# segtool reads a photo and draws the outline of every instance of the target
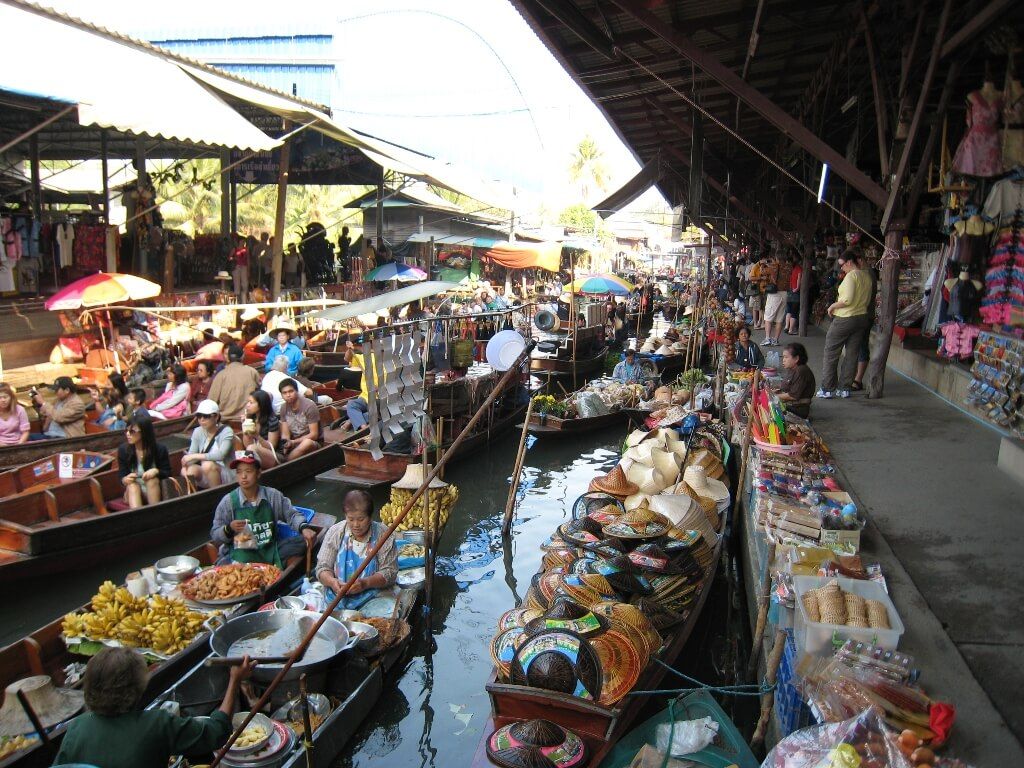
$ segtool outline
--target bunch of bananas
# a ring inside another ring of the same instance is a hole
[[[162,654],[173,654],[188,646],[202,629],[205,615],[189,609],[184,602],[159,595],[148,598],[135,598],[124,588],[118,588],[107,580],[90,602],[92,610],[84,613],[69,613],[63,618],[62,633],[69,638],[79,637],[95,640],[116,640],[128,647],[147,648]]]
[[[446,523],[453,507],[459,496],[458,488],[454,484],[443,487],[427,490],[431,529],[439,532]],[[392,488],[389,502],[380,509],[381,522],[389,525],[396,519],[412,497],[413,491],[397,488]],[[400,526],[398,530],[425,529],[425,519],[422,496],[410,511]]]

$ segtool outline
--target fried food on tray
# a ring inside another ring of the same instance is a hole
[[[257,592],[272,584],[280,578],[281,572],[277,567],[268,565],[258,565],[243,563],[235,563],[205,571],[183,584],[180,589],[184,596],[193,600],[205,601],[230,599]]]

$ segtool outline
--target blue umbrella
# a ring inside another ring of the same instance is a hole
[[[386,281],[395,280],[403,282],[411,282],[423,280],[427,277],[426,273],[419,268],[395,262],[390,262],[377,267],[366,274],[365,281]]]

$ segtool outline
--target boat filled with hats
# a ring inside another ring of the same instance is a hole
[[[591,481],[587,492],[573,502],[568,519],[557,525],[543,545],[541,569],[534,575],[520,605],[511,608],[499,617],[489,648],[494,668],[486,687],[492,710],[473,764],[480,766],[597,766],[632,725],[646,703],[644,692],[654,690],[682,651],[709,595],[722,545],[722,530],[731,493],[724,482],[726,457],[721,426],[694,418],[680,429],[637,430],[628,436],[618,463]]]

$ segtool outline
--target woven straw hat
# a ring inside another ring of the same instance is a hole
[[[530,608],[520,607],[505,612],[498,620],[497,624],[499,632],[518,627],[523,627],[530,621],[542,615],[542,611]]]
[[[576,768],[587,764],[588,752],[585,742],[576,734],[548,721],[539,720],[519,721],[499,728],[487,739],[486,750],[489,761],[503,768]]]
[[[501,679],[509,680],[511,663],[517,649],[528,638],[523,627],[515,626],[499,633],[492,640],[490,646],[490,656]]]
[[[607,475],[595,478],[591,483],[591,489],[618,497],[626,497],[636,493],[640,488],[628,480],[625,473],[621,467],[617,465]]]
[[[665,480],[667,486],[675,483],[681,467],[681,457],[671,451],[659,448],[653,451],[651,455],[654,468],[660,472]]]
[[[603,681],[600,660],[590,643],[579,635],[565,630],[548,630],[528,639],[518,649],[511,663],[511,678],[513,683],[554,691],[587,699],[598,700],[601,694]]]
[[[635,510],[621,516],[614,522],[603,527],[604,535],[622,539],[647,539],[656,538],[665,534],[671,525],[661,516],[647,511]]]
[[[676,625],[685,620],[686,616],[663,606],[656,599],[649,597],[638,597],[631,600],[631,604],[646,616],[654,628],[659,632]]]
[[[625,443],[627,448],[631,448],[638,445],[649,437],[652,433],[652,431],[638,429],[631,432],[627,437]]]
[[[402,478],[392,484],[392,488],[411,490],[418,490],[422,484],[427,475],[431,471],[432,467],[428,464],[425,470],[422,463],[414,462],[409,463]],[[435,477],[431,481],[429,485],[430,489],[443,488],[448,487],[449,484]]]
[[[17,698],[17,692],[22,691],[44,728],[50,727],[70,718],[79,712],[84,707],[84,693],[76,690],[56,688],[50,675],[39,675],[21,679],[6,686],[2,707],[0,707],[0,736],[16,736],[32,733],[35,729]]]
[[[600,661],[603,678],[602,690],[597,702],[604,706],[613,706],[634,687],[644,667],[644,662],[638,649],[623,633],[615,629],[612,629],[591,641],[593,647]]]
[[[647,466],[653,466],[653,452],[658,449],[654,440],[646,440],[628,449],[623,455],[620,463],[626,468],[634,463],[638,463]]]
[[[696,465],[686,466],[684,473],[683,481],[699,495],[697,496],[712,498],[715,502],[727,500],[731,497],[728,487],[720,481],[709,477],[703,467]]]
[[[666,356],[676,354],[672,347],[666,344],[662,344],[656,351],[655,354],[662,355]]]
[[[590,609],[582,606],[567,597],[559,597],[554,601],[549,609],[540,616],[527,623],[524,628],[526,635],[531,637],[551,629],[568,630],[585,637],[590,637],[601,633],[609,629],[610,623],[607,618],[596,614]]]
[[[720,459],[715,455],[705,448],[694,451],[688,461],[688,465],[696,465],[702,467],[710,478],[721,480],[725,474],[725,469]]]
[[[636,487],[637,491],[647,494],[655,494],[664,489],[666,482],[662,473],[652,467],[638,463],[632,463],[626,471],[626,476],[629,482]]]
[[[628,626],[643,634],[648,646],[652,652],[660,648],[662,642],[662,638],[650,620],[637,606],[626,603],[608,601],[600,603],[593,607],[595,611],[611,619],[615,626]]]
[[[652,497],[650,494],[642,493],[636,493],[626,498],[623,503],[626,512],[638,509],[649,508]]]

